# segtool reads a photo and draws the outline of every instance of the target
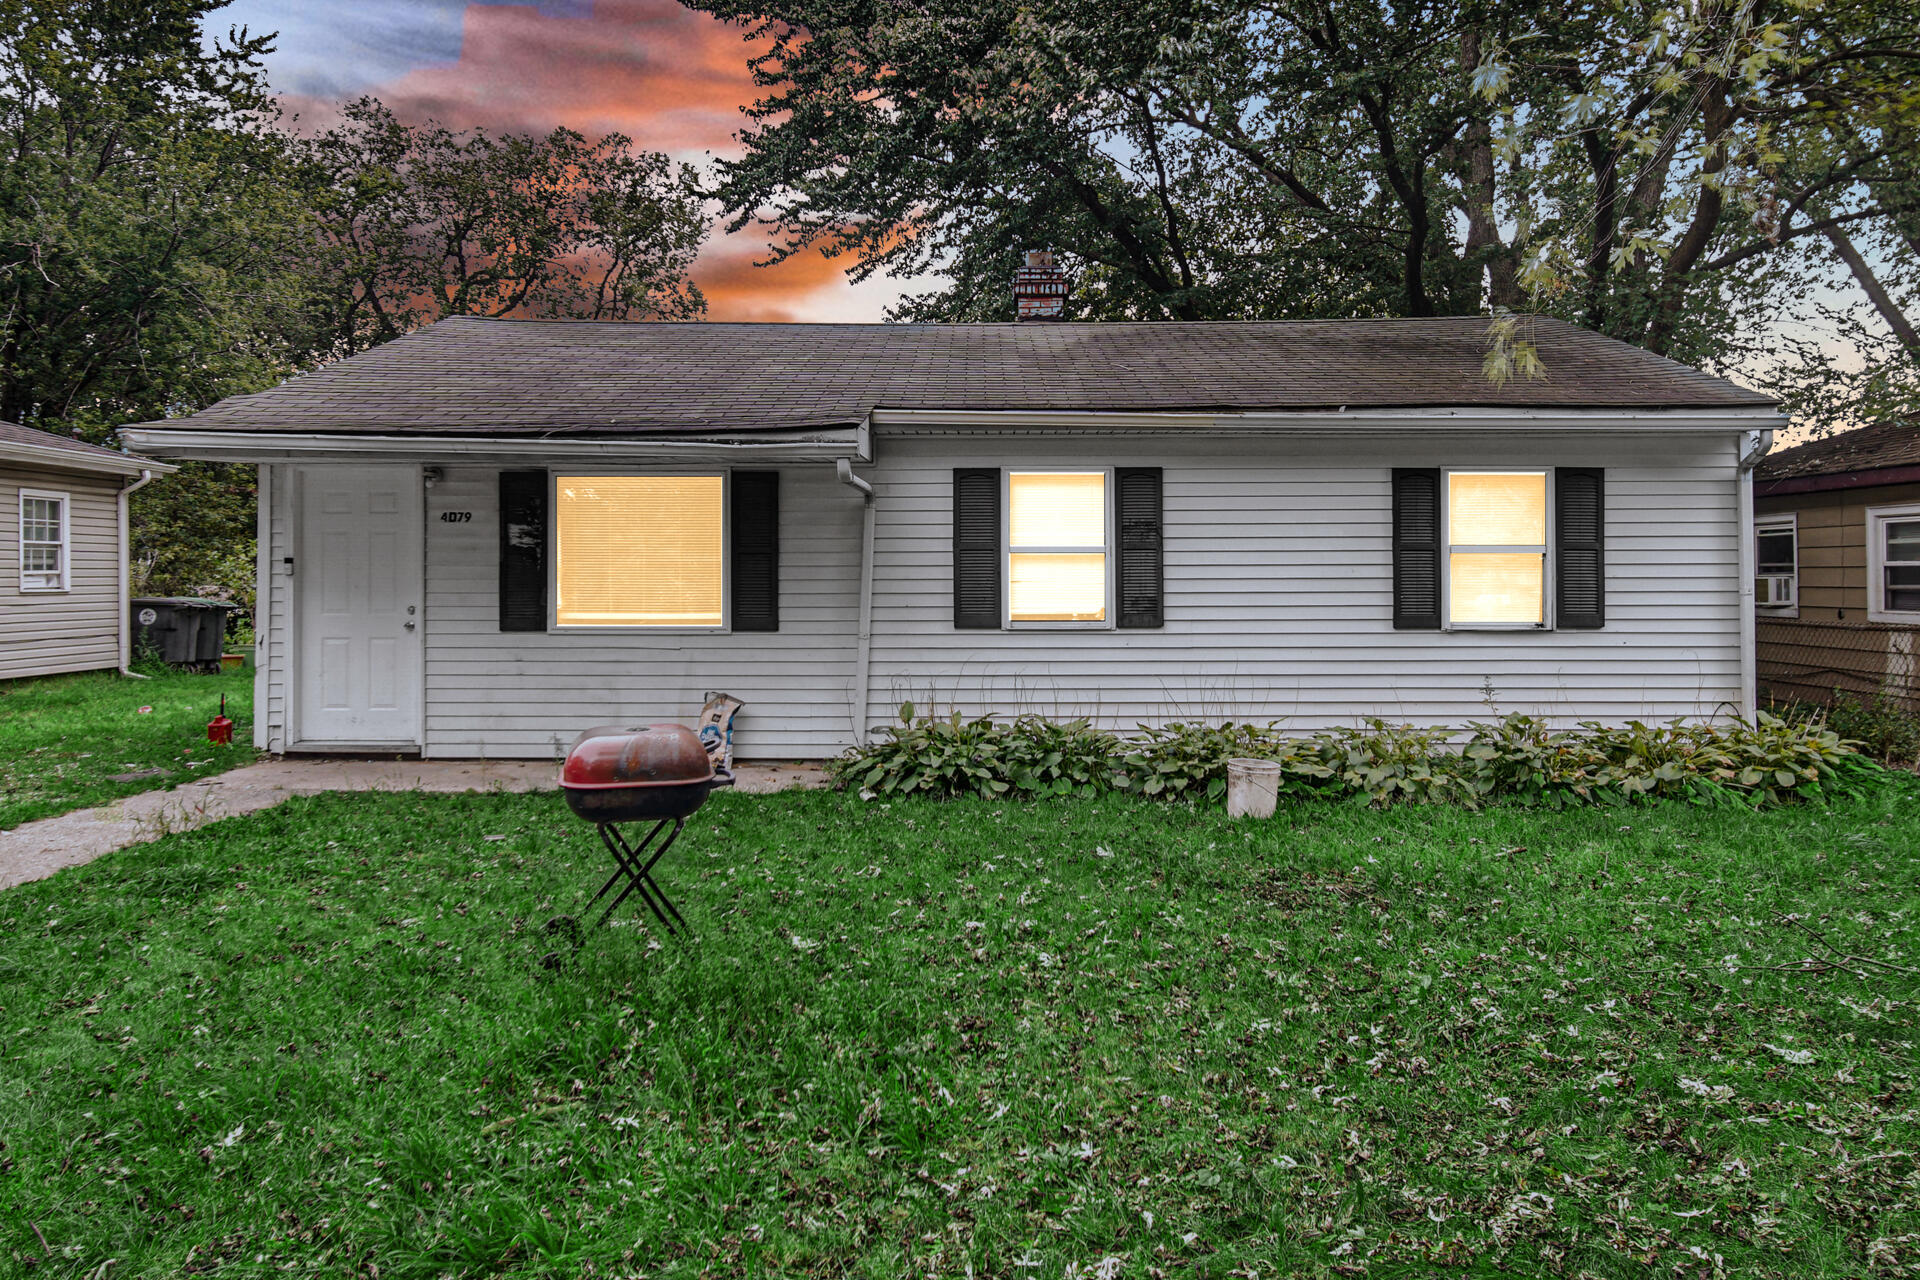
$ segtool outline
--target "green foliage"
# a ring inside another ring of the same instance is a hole
[[[1162,726],[1141,726],[1126,743],[1124,753],[1111,775],[1112,786],[1152,798],[1199,798],[1216,802],[1225,795],[1227,763],[1234,758],[1286,759],[1291,765],[1297,743],[1287,738],[1277,726],[1230,723],[1177,722]],[[1297,767],[1283,770],[1281,785],[1283,794],[1295,789],[1303,775]]]
[[[592,141],[565,127],[539,137],[404,123],[376,99],[362,98],[343,107],[340,124],[297,146],[313,240],[314,298],[325,343],[331,354],[351,354],[448,315],[565,317],[608,320],[689,319],[705,312],[704,298],[686,277],[708,224],[691,172],[613,132]]]
[[[917,716],[911,701],[901,707],[901,724],[882,728],[878,740],[833,762],[828,768],[836,785],[874,795],[987,796],[1088,793],[1105,787],[1119,741],[1114,735],[1093,729],[1085,719],[1059,723],[1027,715],[1006,724],[987,717],[963,719],[957,711],[944,718],[930,714]]]
[[[1920,760],[1920,716],[1911,700],[1884,693],[1865,696],[1843,690],[1835,690],[1830,704],[1790,704],[1775,709],[1784,718],[1824,725],[1846,740],[1856,743],[1862,750],[1891,765],[1911,765]]]
[[[130,548],[129,579],[131,595],[192,595],[234,601],[251,616],[256,588],[256,469],[250,465],[183,461],[177,474],[158,477],[129,498]]]
[[[5,1185],[0,1272],[24,1280],[171,1277],[573,1278],[965,1277],[1391,1280],[1894,1278],[1920,1267],[1912,968],[1920,951],[1920,787],[1910,781],[1860,802],[1769,811],[1661,804],[1630,811],[1297,804],[1279,822],[1232,823],[1219,811],[1112,796],[982,804],[805,792],[715,795],[655,870],[696,936],[664,938],[637,895],[576,949],[560,916],[579,918],[612,867],[592,830],[546,794],[361,793],[298,797],[0,893]]]
[[[218,2],[187,0],[108,5],[66,0],[0,0],[0,132],[8,140],[0,185],[0,417],[33,425],[80,426],[89,440],[126,421],[160,417],[271,383],[302,363],[310,346],[299,306],[298,206],[259,60],[271,42],[259,37],[202,38]]]
[[[134,654],[134,667],[150,679],[130,679],[109,671],[0,682],[0,829],[148,791],[167,789],[253,761],[251,710],[254,672],[244,669],[213,674],[188,674],[164,665],[149,651]],[[205,726],[218,712],[222,695],[237,727],[233,746],[215,746],[206,741]],[[144,775],[116,782],[114,775]]]
[[[1839,5],[1487,5],[1460,0],[1398,8],[1351,0],[1304,7],[1257,0],[1086,5],[1067,0],[946,0],[846,7],[831,0],[793,0],[774,18],[748,0],[690,0],[692,7],[753,26],[766,38],[741,157],[723,162],[717,194],[737,228],[767,226],[777,256],[817,247],[844,254],[856,279],[878,271],[935,281],[896,314],[918,320],[1007,320],[1009,277],[1023,248],[1055,247],[1070,275],[1070,314],[1089,319],[1259,319],[1484,313],[1489,306],[1546,313],[1686,361],[1728,370],[1781,365],[1781,313],[1807,319],[1832,297],[1875,326],[1863,289],[1830,252],[1829,233],[1848,232],[1885,271],[1886,292],[1911,306],[1920,265],[1913,255],[1918,98],[1912,93],[1913,6],[1896,0]],[[1492,374],[1525,378],[1539,367],[1525,323],[1493,331]],[[1799,359],[1793,372],[1825,388],[1846,371]],[[1830,340],[1830,325],[1809,325],[1809,344]],[[1842,409],[1831,396],[1803,401],[1827,413]],[[1913,363],[1894,352],[1912,392]]]
[[[1666,725],[1584,723],[1574,730],[1554,730],[1533,716],[1511,715],[1496,723],[1474,723],[1465,731],[1399,725],[1372,718],[1360,727],[1291,737],[1276,725],[1186,722],[1142,727],[1125,739],[1090,728],[1083,719],[1059,726],[1032,715],[1013,720],[918,717],[907,703],[899,726],[883,730],[878,741],[848,753],[830,767],[835,784],[869,795],[998,796],[1109,789],[1155,798],[1218,802],[1225,796],[1228,761],[1239,756],[1278,762],[1282,796],[1350,796],[1380,806],[1402,803],[1452,803],[1470,806],[1494,799],[1555,805],[1661,799],[1768,806],[1855,793],[1878,780],[1879,767],[1823,724],[1788,721],[1763,713],[1753,725],[1676,721]]]

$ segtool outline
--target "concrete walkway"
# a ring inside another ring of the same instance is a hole
[[[46,877],[114,851],[233,816],[274,806],[291,797],[337,791],[524,792],[556,788],[557,766],[546,761],[282,759],[264,761],[165,791],[146,792],[103,807],[81,810],[25,824],[0,834],[0,890]],[[737,790],[754,794],[824,785],[824,772],[814,763],[742,764],[736,768]]]

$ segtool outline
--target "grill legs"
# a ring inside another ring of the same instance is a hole
[[[630,844],[614,824],[598,824],[598,832],[619,867],[594,897],[595,903],[625,876],[627,883],[602,915],[596,925],[603,925],[631,893],[638,890],[642,899],[669,934],[675,934],[674,922],[686,929],[685,922],[651,874],[652,868],[671,846],[685,824],[683,819],[662,819],[636,845]],[[655,846],[661,835],[670,825],[672,830]]]
[[[661,819],[636,846],[631,845],[613,823],[597,824],[600,837],[614,858],[618,868],[588,904],[589,909],[612,889],[624,876],[627,883],[595,924],[602,925],[635,889],[670,936],[689,928],[651,873],[653,867],[672,845],[684,826],[684,819]],[[655,842],[670,825],[672,829],[655,848]]]

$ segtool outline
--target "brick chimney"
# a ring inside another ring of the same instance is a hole
[[[1064,305],[1067,287],[1064,271],[1057,266],[1052,250],[1027,250],[1024,256],[1024,264],[1013,273],[1013,289],[1017,321],[1056,321],[1064,319]]]

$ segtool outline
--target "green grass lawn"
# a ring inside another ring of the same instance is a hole
[[[0,682],[0,831],[38,818],[105,803],[138,792],[167,788],[253,761],[251,714],[253,671],[238,670],[211,676],[168,671],[146,680],[129,679],[111,671]],[[223,748],[208,744],[205,725],[217,715],[222,693],[227,699],[227,715],[236,722],[235,746]],[[112,781],[112,775],[160,770],[159,774],[123,782]]]
[[[638,904],[575,955],[547,920],[580,909],[605,872],[590,832],[549,795],[320,796],[159,841],[0,895],[0,1271],[64,1276],[803,1276],[1859,1276],[1920,1268],[1920,1117],[1916,1116],[1920,788],[1905,782],[1868,801],[1760,814],[1670,806],[1561,813],[1308,806],[1256,825],[1189,808],[1113,798],[1017,805],[862,802],[830,793],[715,797],[659,870],[699,935],[689,944],[655,936]]]

